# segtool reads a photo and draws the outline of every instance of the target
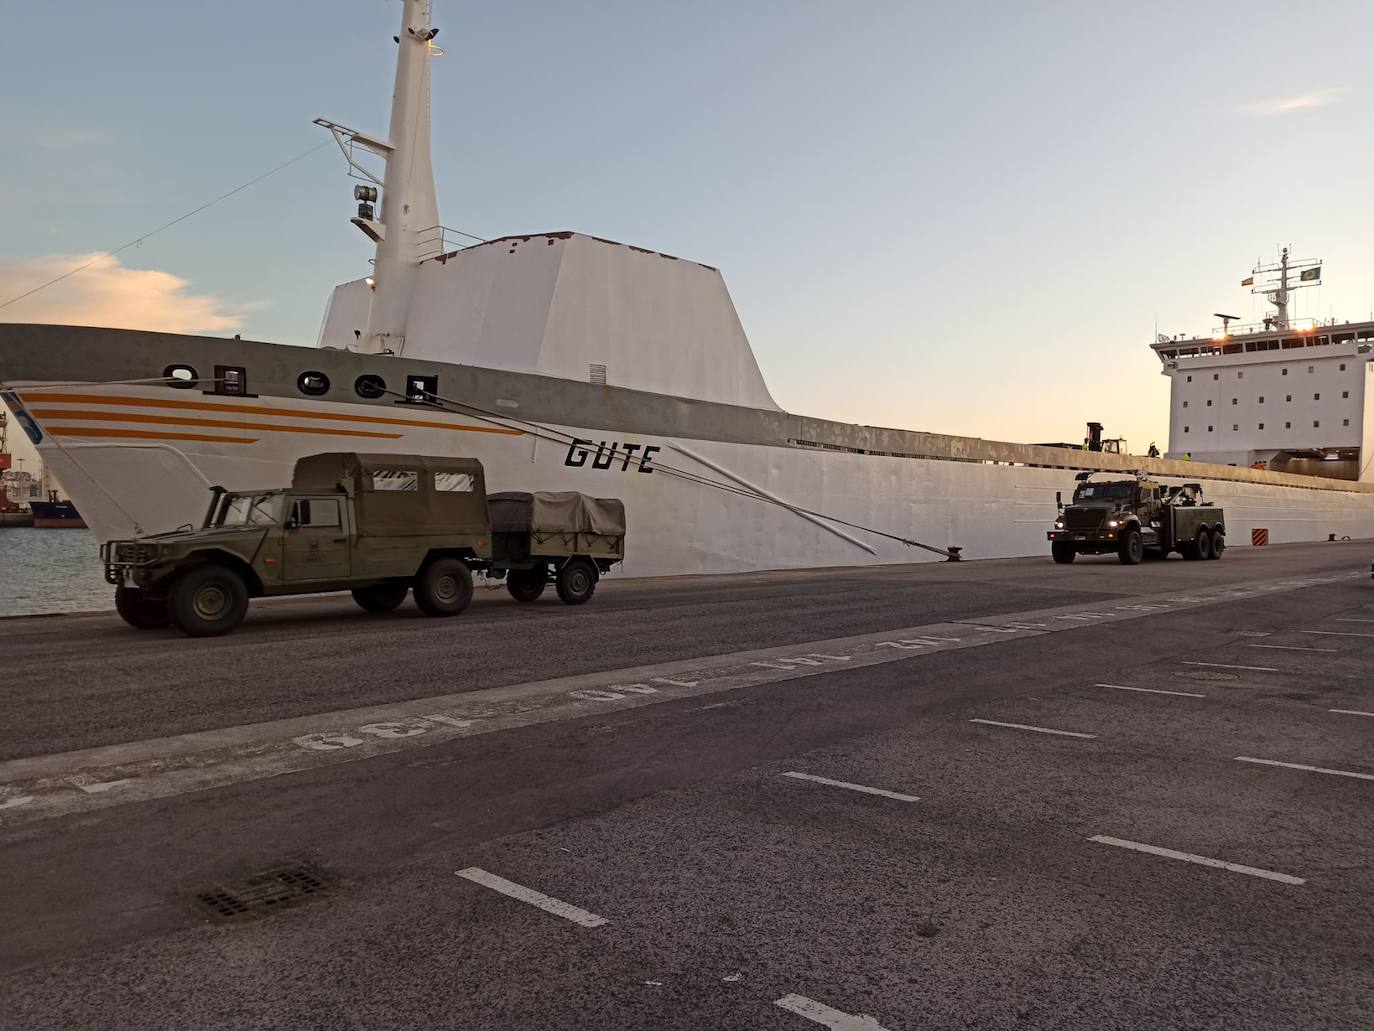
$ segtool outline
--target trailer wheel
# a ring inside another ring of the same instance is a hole
[[[393,611],[403,603],[409,591],[409,586],[405,584],[383,584],[370,587],[354,589],[351,593],[353,599],[359,607],[369,612],[382,613]]]
[[[1214,560],[1220,560],[1226,548],[1225,534],[1217,531],[1212,538],[1210,558]]]
[[[247,588],[242,577],[234,569],[212,562],[191,567],[175,579],[168,593],[167,602],[170,617],[177,627],[189,636],[201,637],[222,635],[231,631],[241,623],[247,612],[249,601]]]
[[[425,564],[416,579],[413,592],[416,604],[426,615],[433,617],[446,617],[458,615],[468,606],[473,594],[473,584],[471,572],[465,562],[455,557],[439,557]]]
[[[116,611],[128,625],[140,630],[165,628],[172,624],[165,596],[160,593],[120,585],[116,587],[115,598]]]
[[[1213,558],[1213,539],[1211,534],[1204,529],[1198,532],[1195,545],[1198,560],[1204,560]]]
[[[1144,548],[1141,533],[1135,529],[1128,529],[1121,536],[1118,547],[1118,556],[1121,564],[1132,565],[1142,563],[1144,556]]]
[[[516,601],[524,603],[533,602],[543,595],[547,582],[547,571],[542,565],[530,570],[511,570],[507,576],[507,591]]]
[[[1076,551],[1071,542],[1053,541],[1051,549],[1054,561],[1059,564],[1070,564],[1074,562],[1076,555]]]
[[[574,558],[563,565],[556,576],[556,590],[560,599],[568,605],[580,605],[588,601],[594,593],[597,581],[597,574],[594,567],[586,559]]]

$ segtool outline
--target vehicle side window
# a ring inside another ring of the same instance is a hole
[[[436,472],[434,476],[435,492],[460,492],[469,493],[474,490],[474,477],[469,473]]]
[[[291,523],[292,527],[341,527],[341,522],[339,502],[335,499],[299,499],[293,505]]]
[[[418,490],[418,472],[406,470],[376,470],[373,474],[373,489],[377,491],[398,491],[413,492]]]

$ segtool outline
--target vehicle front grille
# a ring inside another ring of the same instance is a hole
[[[1104,509],[1067,509],[1065,513],[1065,522],[1066,528],[1074,530],[1094,530],[1102,527],[1106,513]]]
[[[134,543],[118,543],[115,548],[114,561],[121,563],[141,563],[151,561],[155,554],[155,547],[151,545]]]

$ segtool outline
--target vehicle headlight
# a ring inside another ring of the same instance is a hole
[[[1116,528],[1119,524],[1118,520],[1114,519],[1107,520],[1106,526],[1109,528]]]
[[[1065,522],[1061,519],[1057,519],[1054,523],[1054,528],[1057,530],[1061,530],[1065,528]]]

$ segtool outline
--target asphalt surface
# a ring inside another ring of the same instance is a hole
[[[238,635],[208,643],[128,630],[109,615],[0,622],[0,819],[0,1024],[25,1028],[1133,1028],[1367,1028],[1374,1024],[1374,676],[1374,602],[1369,543],[1231,550],[1221,563],[996,562],[606,584],[584,609],[483,597],[458,621],[365,616],[332,598],[263,605]],[[546,680],[783,646],[825,656],[777,681],[708,694],[621,699],[599,711],[435,743],[126,804],[112,781],[98,811],[26,821],[6,770],[92,745],[134,749],[152,739]],[[1030,628],[1038,613],[1165,597],[1182,597],[1185,608],[1140,604],[1126,618],[952,650],[923,651],[910,635],[890,642],[893,660],[849,669],[817,642],[971,619]],[[194,892],[294,863],[329,880],[327,892],[253,920],[215,923],[191,902]],[[491,875],[577,908],[552,913],[492,888]],[[1232,598],[1196,598],[1219,583],[1237,585]]]

